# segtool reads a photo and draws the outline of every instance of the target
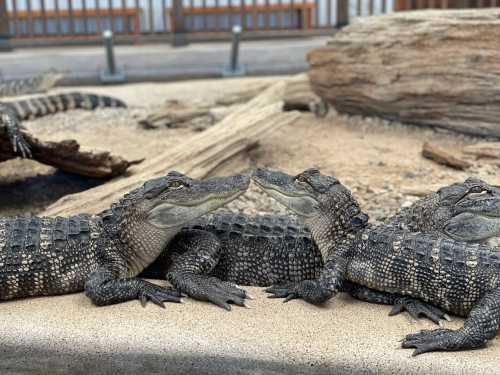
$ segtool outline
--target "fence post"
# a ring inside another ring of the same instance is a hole
[[[348,6],[349,0],[337,0],[337,28],[341,28],[345,26],[349,23],[349,10]],[[331,0],[326,0],[329,1],[333,1]]]
[[[11,51],[12,47],[10,41],[9,19],[7,11],[7,7],[6,0],[0,0],[0,51]]]
[[[183,8],[183,0],[173,0],[172,3],[173,20],[172,21],[172,35],[173,33],[172,44],[174,46],[183,46],[188,44],[187,42],[186,35],[185,22]]]

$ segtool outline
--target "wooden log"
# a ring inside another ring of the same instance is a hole
[[[340,112],[357,115],[372,116],[418,125],[444,128],[472,135],[500,137],[500,50],[497,45],[500,38],[500,9],[470,9],[466,10],[436,10],[396,13],[375,17],[358,17],[355,22],[336,33],[327,46],[311,51],[308,57],[310,65],[309,77],[314,91],[329,102]]]
[[[496,159],[497,162],[500,163],[500,142],[482,142],[464,147],[463,152],[466,154],[475,156],[478,159]]]
[[[194,122],[201,126],[203,123],[205,128],[211,125],[215,122],[215,118],[211,113],[209,108],[191,107],[177,101],[168,101],[163,108],[147,116],[146,118],[139,120],[139,124],[145,128],[150,129],[161,128],[159,127],[175,128],[188,127]]]
[[[46,142],[40,140],[28,133],[24,132],[23,135],[30,147],[33,159],[41,163],[49,165],[64,171],[91,177],[103,178],[114,177],[123,174],[130,165],[137,164],[142,161],[134,161],[130,162],[119,156],[111,155],[106,151],[84,151],[80,150],[80,145],[74,140],[65,140],[58,142]],[[19,157],[14,152],[8,139],[0,137],[0,162]]]
[[[422,153],[424,157],[434,161],[439,164],[451,167],[452,168],[462,170],[466,169],[472,166],[472,164],[464,160],[462,160],[452,155],[446,151],[438,147],[427,142],[425,142],[423,146]]]
[[[285,89],[283,110],[286,111],[294,110],[305,111],[309,111],[320,117],[326,116],[329,110],[328,104],[317,95],[313,91],[309,80],[307,74],[300,74],[288,80]]]
[[[132,175],[110,181],[111,182],[80,193],[66,196],[52,205],[44,213],[48,215],[68,215],[79,212],[96,213],[106,208],[124,194],[143,183],[147,179],[165,174],[168,170],[177,170],[197,178],[202,178],[209,175],[221,165],[241,153],[256,145],[259,139],[272,130],[295,121],[300,115],[296,112],[282,112],[285,82],[278,82],[266,90],[261,94],[204,132],[195,134],[174,148],[168,149],[161,154],[142,163],[140,168],[131,168]]]

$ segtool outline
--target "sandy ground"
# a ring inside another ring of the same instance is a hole
[[[407,205],[417,199],[416,195],[465,178],[470,175],[481,177],[492,183],[500,184],[500,177],[497,167],[475,163],[467,172],[459,172],[422,158],[420,153],[423,142],[430,141],[452,151],[457,151],[466,144],[473,143],[478,140],[451,133],[402,125],[375,119],[344,116],[333,113],[323,120],[305,112],[296,123],[278,130],[262,141],[260,147],[247,156],[239,159],[219,170],[219,174],[226,174],[257,166],[267,166],[295,173],[311,166],[320,167],[324,172],[333,174],[352,189],[363,206],[374,219],[380,219],[395,212],[402,205]],[[129,159],[148,158],[194,134],[193,128],[145,130],[136,121],[162,106],[165,101],[174,99],[194,105],[206,105],[239,91],[283,79],[279,77],[193,81],[176,83],[140,84],[118,86],[71,88],[70,91],[82,90],[115,96],[129,103],[128,109],[102,109],[92,112],[77,110],[26,122],[26,127],[42,139],[55,140],[74,138],[86,147],[110,150]],[[0,171],[0,215],[10,215],[25,212],[39,212],[63,195],[92,187],[103,182],[55,171],[51,168],[29,160],[13,160],[2,164]],[[233,207],[251,212],[259,211],[278,212],[283,210],[252,189],[248,195],[233,203]]]
[[[459,353],[437,353],[411,359],[410,351],[399,349],[398,340],[406,334],[432,325],[424,322],[409,322],[406,315],[390,318],[386,317],[389,307],[363,303],[343,296],[331,302],[327,308],[319,309],[298,301],[285,304],[266,299],[262,290],[252,288],[258,299],[251,303],[252,310],[238,309],[224,315],[217,307],[188,300],[186,305],[169,306],[168,311],[149,306],[145,311],[136,302],[104,308],[93,308],[82,293],[63,297],[31,299],[9,302],[9,308],[0,310],[0,330],[5,356],[0,367],[29,369],[43,362],[49,372],[59,368],[81,372],[107,373],[118,366],[132,373],[149,372],[165,373],[165,362],[173,373],[192,373],[193,369],[205,373],[354,373],[498,373],[498,339],[493,340],[486,350]],[[222,175],[257,166],[267,166],[295,173],[310,166],[320,167],[324,172],[333,174],[352,188],[362,205],[374,219],[381,219],[417,199],[415,193],[426,192],[473,175],[500,185],[499,168],[475,163],[468,172],[459,172],[423,159],[420,154],[423,142],[430,141],[447,149],[456,151],[475,140],[454,134],[437,132],[378,120],[341,116],[334,113],[322,120],[305,112],[296,123],[278,130],[262,141],[259,148],[219,170]],[[131,104],[129,109],[108,109],[92,112],[74,111],[27,122],[26,126],[40,138],[53,140],[74,138],[87,147],[107,149],[130,159],[152,156],[192,135],[193,129],[166,129],[144,130],[136,122],[170,98],[193,103],[206,103],[263,80],[244,79],[86,88],[81,89],[117,96]],[[0,171],[0,215],[39,212],[62,195],[86,189],[102,182],[59,172],[29,160],[13,160],[2,164]],[[281,208],[253,188],[249,193],[231,204],[231,208],[251,212],[282,212]],[[448,326],[457,327],[463,321],[456,319]],[[265,78],[271,83],[279,78]]]

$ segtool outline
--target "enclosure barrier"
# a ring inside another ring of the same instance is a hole
[[[99,42],[103,30],[111,30],[117,40],[144,41],[155,39],[169,40],[180,45],[186,38],[197,39],[231,38],[231,29],[236,25],[241,27],[247,37],[285,35],[296,35],[327,34],[348,23],[349,19],[354,17],[385,13],[394,10],[433,8],[480,7],[495,6],[496,0],[0,0],[0,35],[8,33],[14,41],[26,44],[30,42],[55,41],[70,43],[90,41]]]

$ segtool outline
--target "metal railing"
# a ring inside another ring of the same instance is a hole
[[[68,41],[80,39],[98,39],[103,30],[111,30],[118,38],[143,39],[152,36],[162,36],[178,33],[208,36],[224,33],[230,36],[230,31],[235,24],[241,26],[247,36],[249,31],[264,34],[294,31],[298,34],[319,31],[330,32],[333,28],[347,24],[349,17],[387,12],[392,9],[393,0],[206,0],[1,0],[6,2],[6,14],[9,34],[15,39],[28,40],[53,39],[64,39]]]
[[[426,9],[452,9],[475,8],[482,8],[495,7],[500,5],[500,1],[494,0],[396,0],[395,9],[397,11],[413,10]]]
[[[103,30],[111,30],[118,40],[125,38],[132,40],[145,40],[149,38],[170,37],[175,34],[180,34],[210,39],[216,36],[229,37],[232,27],[236,25],[241,26],[246,36],[257,35],[289,34],[298,35],[313,33],[330,33],[333,29],[347,24],[349,19],[353,17],[384,13],[392,11],[432,8],[460,8],[497,6],[497,0],[0,0],[0,33],[8,33],[17,41],[63,40],[69,43],[80,40],[99,40]]]

